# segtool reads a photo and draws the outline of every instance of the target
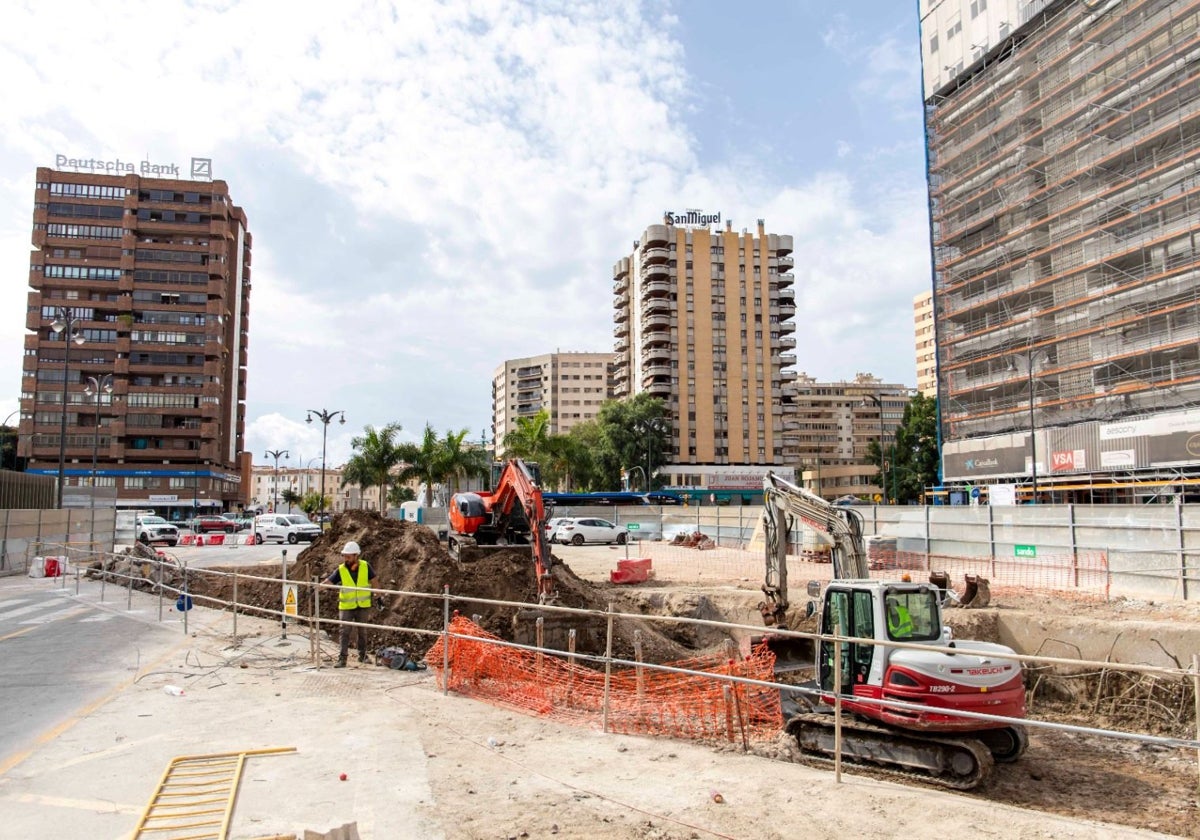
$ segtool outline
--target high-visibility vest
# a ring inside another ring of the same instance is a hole
[[[352,610],[358,608],[370,609],[372,598],[369,588],[369,575],[368,564],[360,559],[358,567],[357,582],[352,578],[350,571],[344,563],[338,566],[341,588],[339,592],[339,610]]]
[[[887,613],[889,634],[894,638],[899,639],[912,637],[913,632],[913,623],[909,611],[903,606],[899,604],[890,604]]]

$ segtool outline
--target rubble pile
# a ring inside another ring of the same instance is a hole
[[[382,606],[372,611],[370,623],[440,632],[443,626],[444,586],[456,597],[525,603],[525,608],[453,600],[451,609],[475,618],[485,630],[507,640],[529,641],[538,614],[536,575],[529,545],[472,552],[473,560],[455,560],[430,528],[367,511],[348,511],[334,517],[330,528],[301,553],[287,575],[291,580],[311,584],[314,579],[323,581],[341,562],[341,549],[349,539],[358,542],[364,558],[376,572],[374,588],[419,594],[381,596]],[[641,630],[641,647],[647,660],[660,662],[691,656],[693,652],[667,637],[647,621],[630,619],[614,623],[614,653],[619,656],[633,656],[635,630]],[[604,611],[610,599],[603,585],[589,584],[555,559],[553,568],[558,606]],[[269,581],[239,580],[238,602],[273,610],[280,610],[279,563],[237,568],[238,573],[273,578]],[[437,639],[433,634],[368,629],[369,650],[395,644],[421,656]],[[232,580],[226,576],[188,574],[191,593],[232,601]],[[579,635],[578,652],[603,653],[605,618],[599,616],[585,620],[592,629]],[[320,617],[327,619],[337,617],[337,595],[334,586],[320,591]],[[303,619],[313,616],[312,586],[301,586],[297,608]],[[548,612],[543,615],[544,625],[562,625],[566,620]],[[571,626],[586,622],[572,617]]]
[[[710,550],[716,548],[716,544],[711,538],[699,531],[688,533],[679,533],[674,536],[671,541],[671,545],[689,548],[694,548],[698,550]]]

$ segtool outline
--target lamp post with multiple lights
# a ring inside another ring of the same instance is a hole
[[[272,513],[278,513],[278,479],[279,461],[280,457],[287,457],[291,454],[286,450],[266,450],[265,457],[274,458],[273,498]]]
[[[880,455],[881,481],[881,491],[886,500],[887,494],[887,462],[885,457],[884,440],[884,426],[883,403],[881,398],[872,394],[866,394],[862,404],[867,406],[867,400],[869,400],[877,406],[879,413],[879,438],[878,436]]]
[[[1034,349],[1024,354],[1018,354],[1014,357],[1023,362],[1027,369],[1028,390],[1029,402],[1028,408],[1030,432],[1031,460],[1031,503],[1036,504],[1038,499],[1037,451],[1036,440],[1035,405],[1035,387],[1034,370],[1039,360],[1044,362],[1049,360],[1049,353],[1044,349]]]
[[[328,425],[336,418],[340,416],[340,423],[345,424],[345,413],[341,410],[330,411],[326,409],[318,410],[309,409],[306,420],[310,425],[315,417],[323,423],[321,480],[320,493],[321,512],[324,513],[325,493],[326,450]]]
[[[50,328],[57,334],[64,335],[64,366],[63,370],[62,405],[58,467],[57,508],[62,508],[65,473],[65,465],[70,353],[72,343],[82,345],[86,339],[78,330],[78,326],[83,319],[81,310],[70,307],[55,307],[55,317]]]
[[[100,432],[100,406],[105,396],[111,396],[113,389],[113,374],[109,373],[98,377],[91,376],[87,377],[88,383],[84,391],[85,395],[93,398],[95,402],[95,423],[93,439],[93,453],[91,475],[91,506],[94,511],[97,474],[97,465],[98,443]]]

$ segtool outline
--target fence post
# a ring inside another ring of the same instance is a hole
[[[568,654],[567,661],[569,666],[568,675],[568,683],[566,695],[566,701],[569,708],[573,693],[573,687],[575,673],[574,668],[576,661],[575,653],[576,647],[577,632],[575,628],[571,628],[568,632]]]
[[[158,620],[161,624],[162,619],[163,605],[163,562],[159,561],[157,565],[157,583],[158,605]]]
[[[613,616],[613,604],[610,600],[607,607],[608,614],[606,632],[605,665],[605,672],[603,696],[602,731],[607,733],[608,729],[610,706],[610,691],[612,667]]]
[[[75,573],[75,595],[78,596],[79,595],[80,581],[80,574],[78,566],[76,566]]]
[[[448,696],[449,672],[449,620],[450,606],[449,585],[445,584],[443,590],[443,633],[442,637],[443,645],[443,694]]]
[[[106,559],[107,553],[102,552],[100,559],[100,578],[101,584],[100,603],[104,602],[108,569],[106,567]],[[0,568],[2,568],[2,563],[0,563]]]
[[[287,578],[287,549],[282,549],[281,562],[281,576],[283,593],[286,594]],[[281,640],[286,642],[287,621],[286,610],[281,617]],[[374,599],[373,594],[370,598]]]
[[[234,647],[237,643],[238,589],[238,574],[235,569],[233,573],[233,610],[232,614],[233,620],[233,627],[232,631]]]
[[[541,649],[544,647],[544,616],[538,616],[535,623],[536,629],[536,646],[538,649],[536,656],[536,671],[540,678],[543,665],[543,654]]]
[[[1197,740],[1200,740],[1200,654],[1192,654],[1192,661],[1193,686],[1194,700],[1194,711],[1198,736]],[[1200,748],[1197,752],[1198,779],[1197,804],[1200,804]]]
[[[932,540],[931,527],[932,505],[924,505],[924,511],[925,515],[924,520],[924,531],[925,555],[926,569],[931,568],[932,554]]]
[[[1176,542],[1179,548],[1179,561],[1181,588],[1182,597],[1184,601],[1188,601],[1188,575],[1185,546],[1182,506],[1177,495],[1175,502],[1176,518]]]
[[[132,607],[132,593],[133,573],[134,565],[132,559],[131,560],[128,571],[127,580],[127,611],[131,611]],[[160,619],[161,617],[161,609],[160,611]]]
[[[318,583],[318,579],[315,575],[312,579],[313,587],[313,616],[314,630],[312,640],[310,647],[312,655],[315,657],[316,667],[319,670],[321,666],[320,624],[319,600],[321,592]]]
[[[187,569],[186,560],[182,562],[182,600],[181,604],[183,607],[183,630],[186,636],[188,633],[188,625],[189,601],[187,581]]]
[[[644,686],[644,670],[642,666],[643,658],[642,631],[638,629],[634,631],[634,643],[635,661],[638,663],[636,667],[636,689],[639,702],[644,700],[645,687]]]
[[[833,641],[834,645],[834,661],[833,665],[834,675],[835,710],[835,782],[841,784],[842,756],[842,659],[841,655],[842,643],[839,635],[835,632]]]

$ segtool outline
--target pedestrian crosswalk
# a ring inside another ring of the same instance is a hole
[[[57,593],[39,593],[31,597],[0,598],[0,634],[17,627],[42,625],[64,620],[75,619],[82,623],[96,623],[108,621],[116,617],[115,613],[103,610],[97,605],[84,600]]]

